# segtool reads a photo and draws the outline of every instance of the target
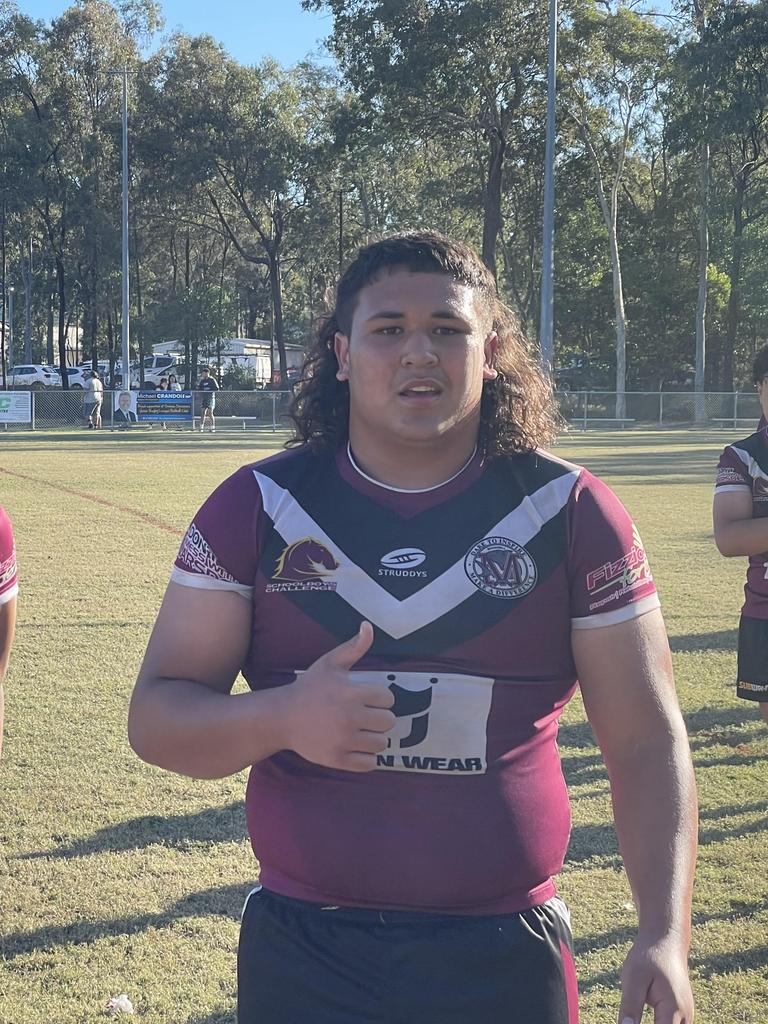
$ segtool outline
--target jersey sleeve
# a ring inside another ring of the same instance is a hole
[[[11,522],[5,510],[0,506],[0,605],[12,600],[18,594],[18,573],[14,540]]]
[[[573,629],[597,628],[629,620],[659,607],[660,603],[642,541],[630,515],[615,494],[606,485],[586,471],[582,471],[569,503],[569,544],[568,567],[570,581],[571,623]]]
[[[715,493],[719,494],[734,491],[743,491],[746,487],[751,493],[752,481],[747,464],[743,460],[734,446],[730,445],[723,450],[718,463],[715,481]]]
[[[216,489],[197,512],[184,537],[171,574],[172,581],[183,586],[206,589],[234,592],[251,599],[258,560],[258,524],[261,511],[261,494],[251,467],[244,467],[226,480]]]

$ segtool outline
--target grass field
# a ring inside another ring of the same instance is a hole
[[[0,1017],[1,1024],[89,1024],[104,1019],[106,1000],[125,991],[136,1005],[136,1020],[153,1024],[233,1024],[237,917],[256,870],[246,837],[243,808],[244,777],[201,783],[163,773],[139,762],[126,745],[125,722],[129,694],[182,532],[198,505],[220,480],[243,463],[268,454],[281,440],[274,435],[161,436],[138,432],[128,435],[58,434],[0,435],[0,500],[14,519],[22,581],[18,633],[7,690],[6,746],[2,768],[0,899],[1,912]],[[670,633],[679,692],[690,731],[701,802],[701,850],[696,893],[692,970],[700,1024],[764,1024],[768,1019],[768,875],[766,871],[768,734],[752,706],[733,698],[735,633],[744,569],[741,559],[722,560],[712,544],[709,512],[713,469],[719,450],[735,433],[633,432],[570,435],[557,450],[605,477],[632,510],[650,554]],[[606,776],[577,699],[565,713],[560,747],[572,794],[575,825],[561,891],[572,906],[579,964],[583,1024],[613,1024],[618,1007],[617,972],[636,920],[613,834]]]

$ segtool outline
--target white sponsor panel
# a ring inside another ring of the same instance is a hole
[[[388,735],[390,745],[377,759],[377,769],[463,776],[485,773],[487,764],[487,724],[490,711],[494,678],[436,672],[395,672],[372,671],[350,672],[351,681],[389,686],[395,696],[394,714],[398,717],[395,726]]]
[[[0,393],[0,423],[31,423],[31,391],[6,391]]]

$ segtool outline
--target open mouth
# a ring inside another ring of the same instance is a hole
[[[442,388],[435,382],[413,382],[404,386],[398,393],[402,397],[427,398],[439,396],[442,392]]]

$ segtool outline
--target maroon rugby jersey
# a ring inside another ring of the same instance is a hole
[[[720,457],[716,475],[715,494],[737,491],[751,493],[754,518],[768,516],[768,430],[760,429],[747,438],[727,446]],[[752,618],[768,619],[768,551],[749,557],[743,613]]]
[[[13,534],[10,520],[4,509],[0,506],[0,604],[7,602],[18,594],[18,576]]]
[[[264,885],[280,894],[327,904],[478,914],[516,911],[541,903],[555,893],[552,878],[562,867],[570,830],[570,810],[556,745],[557,721],[576,684],[569,632],[617,623],[659,606],[642,543],[625,509],[608,488],[585,470],[541,452],[484,461],[477,454],[456,478],[428,491],[406,492],[379,485],[358,471],[347,453],[318,457],[302,447],[241,469],[222,484],[199,510],[182,544],[172,577],[178,584],[236,591],[253,603],[253,639],[242,671],[252,689],[284,685],[326,652],[354,635],[364,617],[374,625],[374,645],[352,674],[362,680],[388,680],[395,696],[396,723],[376,771],[363,774],[326,769],[285,750],[251,768],[246,800],[249,831]]]

